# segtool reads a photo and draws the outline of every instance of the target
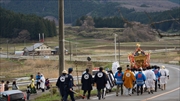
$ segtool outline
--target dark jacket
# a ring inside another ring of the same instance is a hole
[[[64,88],[65,76],[66,75],[61,75],[58,79],[56,83],[56,86],[59,88],[63,90]]]
[[[97,72],[94,78],[94,82],[96,83],[97,89],[103,89],[105,86],[107,82],[106,74],[104,72],[98,71],[100,72]]]
[[[73,76],[69,74],[68,73],[65,77],[65,79],[64,86],[65,90],[69,90],[71,87],[73,90],[74,83]]]
[[[93,83],[92,79],[92,75],[89,73],[84,73],[82,76],[81,80],[82,86],[82,90],[92,90],[92,83]]]

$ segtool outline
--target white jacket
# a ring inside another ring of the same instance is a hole
[[[40,88],[44,89],[45,87],[45,79],[43,75],[42,75],[40,79]]]
[[[151,70],[146,70],[145,74],[147,81],[148,79],[155,80],[156,80],[156,77],[153,71]]]

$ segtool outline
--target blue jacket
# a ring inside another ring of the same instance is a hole
[[[154,74],[155,72],[156,79],[157,81],[160,76],[160,71],[159,73],[158,69],[153,69]]]
[[[139,86],[143,85],[145,80],[146,80],[146,76],[141,72],[138,72],[135,77],[136,77],[136,84]]]
[[[41,77],[40,75],[36,75],[36,81],[39,82],[41,81],[39,81]]]
[[[118,73],[120,72],[116,72],[115,76],[114,77],[116,80],[116,84],[118,85],[123,84],[123,77],[124,73],[122,72]]]

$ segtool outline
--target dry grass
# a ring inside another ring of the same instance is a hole
[[[15,78],[22,77],[29,77],[32,73],[34,76],[38,73],[36,72],[41,72],[45,77],[46,78],[57,78],[59,75],[59,71],[58,62],[60,61],[48,60],[25,60],[24,62],[11,60],[3,59],[1,59],[0,62],[0,76],[5,76],[6,81],[7,80],[11,80]],[[77,68],[79,72],[78,71],[78,75],[83,75],[82,74],[82,71],[84,71],[86,67],[86,62],[78,62]],[[65,68],[67,71],[69,67],[75,68],[74,69],[74,75],[77,75],[76,72],[76,67],[74,63],[75,62],[70,62],[66,61],[65,64]],[[5,78],[0,78],[0,79],[4,79]]]

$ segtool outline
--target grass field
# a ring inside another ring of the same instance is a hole
[[[78,67],[77,65],[78,70],[82,71],[85,70],[86,66],[86,62],[80,60],[86,60],[87,56],[91,56],[93,63],[94,67],[98,67],[100,66],[107,67],[111,68],[112,62],[114,61],[115,57],[115,52],[114,35],[109,33],[119,32],[124,29],[116,28],[106,28],[96,29],[97,33],[101,33],[101,36],[105,35],[106,36],[105,40],[104,38],[91,38],[79,36],[78,33],[74,33],[74,31],[69,29],[73,29],[73,28],[66,27],[65,34],[65,48],[69,50],[69,54],[71,50],[71,56],[72,60],[70,62],[70,55],[65,55],[65,59],[67,60],[65,63],[65,67],[66,69],[70,67],[76,67],[74,63],[75,60],[79,60]],[[128,63],[123,63],[127,61],[128,54],[134,52],[136,48],[136,44],[139,43],[141,44],[141,49],[145,51],[146,52],[152,52],[151,55],[151,62],[160,62],[167,63],[170,61],[180,61],[179,56],[180,58],[180,54],[176,51],[178,50],[168,51],[168,49],[179,49],[180,47],[180,42],[179,37],[173,37],[171,38],[167,38],[157,39],[157,41],[145,42],[124,42],[116,43],[116,53],[117,61],[119,61],[121,65],[121,66],[126,67],[124,66]],[[29,76],[30,74],[34,74],[34,75],[38,72],[42,72],[45,76],[47,78],[51,78],[58,77],[59,73],[58,69],[58,65],[59,65],[57,60],[42,60],[44,59],[34,60],[16,61],[9,59],[4,59],[0,58],[0,75],[6,77],[6,79],[12,79],[16,77],[20,77]],[[28,42],[20,43],[6,43],[6,39],[1,39],[0,42],[1,42],[0,47],[0,53],[6,54],[8,52],[9,54],[13,54],[15,50],[22,50],[24,47],[34,45],[35,41],[27,43]],[[59,42],[58,36],[50,38],[45,38],[45,42],[43,42],[52,48],[59,45],[58,41]],[[167,51],[165,51],[157,53],[153,53],[153,51],[160,49],[167,49]],[[96,62],[99,61],[106,61],[104,60],[112,61],[110,62]],[[77,29],[76,26],[74,29]],[[81,74],[81,72],[78,73]]]

